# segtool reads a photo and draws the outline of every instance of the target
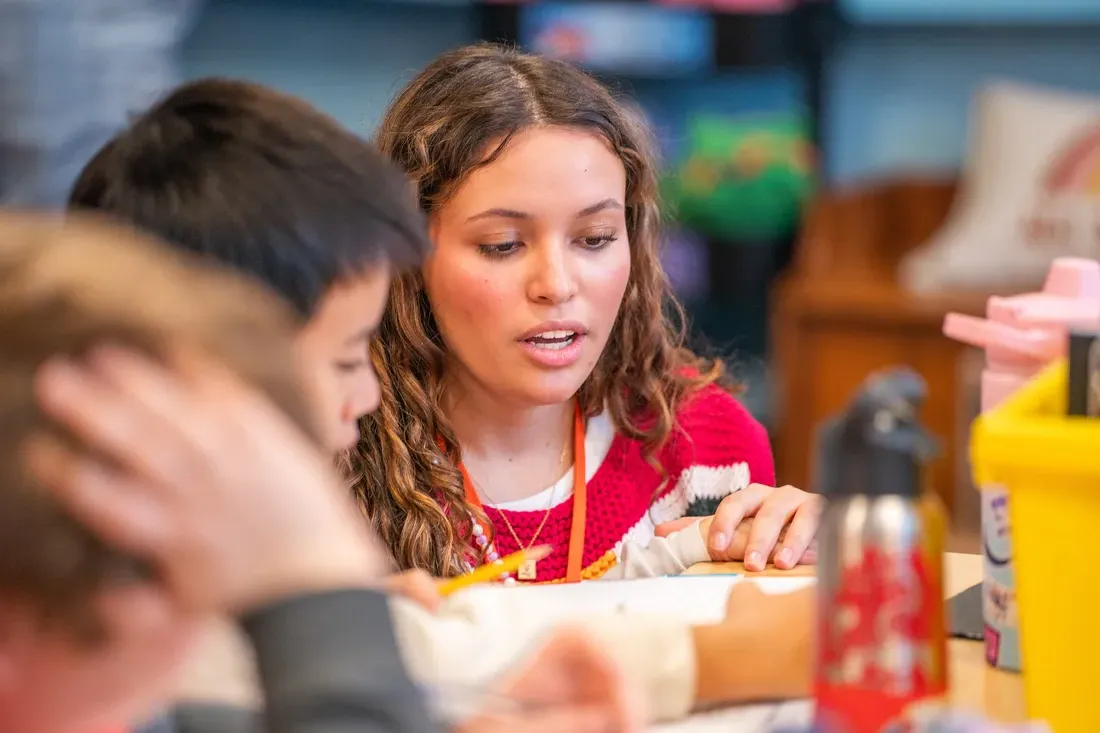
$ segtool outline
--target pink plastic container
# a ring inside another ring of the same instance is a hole
[[[1100,261],[1063,257],[1053,263],[1042,291],[1009,297],[990,297],[985,319],[955,313],[946,316],[943,331],[950,338],[985,350],[985,364],[981,384],[981,408],[983,412],[995,406],[1036,375],[1050,362],[1065,355],[1068,343],[1068,331],[1076,326],[1100,326]],[[997,667],[1018,671],[1020,667],[1019,637],[1010,525],[1008,521],[1007,496],[1002,486],[981,486],[981,525],[983,541],[983,609],[987,661]]]

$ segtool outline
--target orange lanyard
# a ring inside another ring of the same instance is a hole
[[[585,423],[578,404],[575,410],[573,435],[574,449],[573,484],[574,500],[568,551],[566,582],[579,582],[581,578],[584,546],[586,515],[586,476],[585,453]],[[464,465],[460,461],[458,467],[462,475],[466,499],[472,505],[483,509],[482,503]],[[490,529],[483,526],[484,531]]]

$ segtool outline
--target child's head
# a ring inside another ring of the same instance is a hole
[[[210,78],[185,85],[154,106],[104,147],[84,169],[71,194],[72,208],[102,211],[157,235],[179,249],[193,251],[259,280],[290,302],[307,321],[298,341],[299,351],[322,388],[328,424],[326,443],[335,450],[355,442],[358,418],[377,404],[377,385],[367,354],[368,342],[382,313],[392,268],[418,264],[429,247],[424,224],[403,174],[367,143],[303,101],[254,84]]]
[[[468,516],[459,476],[452,466],[425,465],[425,459],[437,455],[436,432],[453,448],[445,410],[448,394],[475,393],[521,409],[567,402],[576,396],[587,415],[607,407],[620,429],[643,440],[650,451],[668,436],[677,402],[688,389],[715,378],[718,370],[682,349],[682,316],[658,259],[659,213],[654,153],[648,129],[635,111],[589,75],[568,64],[489,45],[478,45],[443,55],[413,80],[388,108],[376,140],[380,150],[402,167],[415,183],[435,248],[422,271],[397,278],[373,355],[382,388],[381,406],[359,447],[363,499],[401,563],[454,572],[458,567],[456,543]],[[444,519],[430,502],[410,499],[425,489],[459,509]]]
[[[78,357],[92,346],[108,342],[135,348],[155,356],[168,348],[191,346],[205,350],[269,396],[313,437],[321,438],[311,402],[302,389],[294,363],[293,340],[300,321],[279,300],[257,286],[204,266],[115,226],[9,216],[0,218],[0,391],[0,730],[51,733],[86,733],[104,725],[124,722],[164,699],[200,620],[181,610],[174,616],[146,615],[121,622],[109,613],[109,605],[137,588],[145,573],[137,561],[112,550],[68,516],[24,470],[20,451],[28,436],[50,430],[66,441],[75,439],[47,419],[34,402],[33,377],[43,362],[60,355]]]

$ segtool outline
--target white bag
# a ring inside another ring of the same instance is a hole
[[[1036,288],[1042,284],[1053,258],[1063,256],[1100,257],[1100,98],[1004,82],[989,85],[977,97],[971,128],[970,157],[965,166],[958,195],[947,222],[930,241],[913,251],[901,264],[899,278],[903,287],[913,291],[972,290],[1004,293]]]

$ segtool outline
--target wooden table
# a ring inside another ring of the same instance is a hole
[[[1018,674],[994,670],[985,663],[983,643],[952,638],[949,642],[951,701],[955,707],[980,711],[993,719],[1006,722],[1021,722],[1026,720],[1022,679]],[[982,564],[980,555],[949,553],[945,555],[945,597],[950,597],[980,581],[982,577]],[[815,571],[811,565],[785,571],[771,567],[762,573],[746,572],[741,563],[708,563],[694,566],[687,572],[694,575],[743,573],[748,577],[773,576],[800,576],[813,575]]]

